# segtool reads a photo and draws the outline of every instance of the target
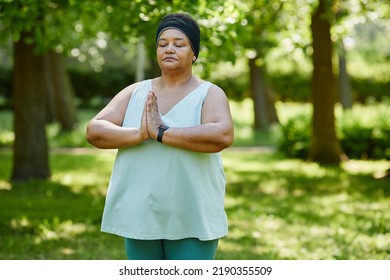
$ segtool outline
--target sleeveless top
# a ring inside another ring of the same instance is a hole
[[[153,140],[149,140],[139,145],[128,148],[119,149],[114,164],[107,193],[102,222],[101,231],[111,233],[128,238],[144,240],[165,239],[174,240],[186,238],[197,238],[201,240],[212,240],[225,236],[228,230],[226,214],[224,210],[224,202],[226,181],[220,153],[203,153],[190,151],[165,145]],[[201,125],[201,110],[211,84],[210,82],[204,82],[178,102],[169,112],[162,116],[163,122],[170,127],[185,127]],[[147,95],[152,86],[152,80],[145,80],[135,89],[129,101],[122,126],[139,128]]]

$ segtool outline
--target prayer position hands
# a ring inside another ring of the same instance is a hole
[[[161,116],[158,108],[157,97],[155,93],[151,90],[148,95],[146,105],[146,126],[150,137],[154,139],[157,139],[158,131],[160,126],[164,124],[161,118]],[[145,112],[144,110],[144,114],[142,122],[144,121],[145,116]],[[144,124],[142,124],[141,129],[143,125]]]
[[[141,121],[140,133],[143,140],[144,141],[145,141],[151,138],[150,137],[148,130],[147,121],[147,111],[146,107],[148,107],[145,105]]]

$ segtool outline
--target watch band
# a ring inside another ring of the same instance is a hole
[[[161,143],[163,143],[162,140],[164,132],[168,129],[169,129],[169,127],[165,125],[160,125],[158,129],[157,141]]]

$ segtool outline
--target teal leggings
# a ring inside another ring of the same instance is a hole
[[[140,240],[125,238],[125,247],[127,256],[129,260],[214,260],[216,254],[218,243],[218,239],[207,241],[201,241],[195,238],[189,238],[178,240]]]

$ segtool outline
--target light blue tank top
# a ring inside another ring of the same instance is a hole
[[[228,230],[226,214],[224,210],[225,185],[226,181],[220,153],[204,153],[194,152],[165,145],[155,141],[149,140],[142,144],[131,148],[119,149],[114,165],[107,194],[102,223],[102,231],[129,238],[146,240],[161,239],[173,240],[193,237],[202,240],[211,240],[225,236]],[[169,112],[162,116],[164,123],[171,127],[184,127],[201,125],[201,110],[211,84],[210,82],[204,82],[175,105]],[[123,124],[124,127],[140,127],[141,119],[147,94],[152,87],[152,80],[144,80],[134,91],[128,105]]]

